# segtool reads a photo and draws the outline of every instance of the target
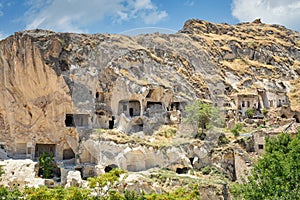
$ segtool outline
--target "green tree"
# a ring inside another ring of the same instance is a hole
[[[54,169],[53,164],[53,155],[46,152],[43,152],[39,158],[39,164],[42,171],[42,174],[43,178],[51,178],[53,167]]]
[[[210,124],[218,126],[223,125],[223,121],[221,117],[220,116],[220,110],[214,107],[210,104],[204,103],[203,102],[199,100],[200,101],[196,101],[186,107],[186,111],[188,115],[186,119],[186,122],[193,123],[197,123],[199,129],[201,128],[202,135],[204,133],[204,129]]]
[[[116,168],[104,174],[102,174],[96,177],[89,177],[88,179],[88,183],[90,188],[94,188],[98,195],[99,196],[105,194],[103,195],[107,195],[113,187],[115,182],[116,183],[119,179],[121,174],[125,173],[125,171],[121,169],[117,168]],[[104,192],[104,187],[107,186],[109,190],[105,191]]]
[[[251,108],[245,111],[245,115],[249,118],[253,118],[255,111],[253,108]]]
[[[288,133],[282,133],[276,138],[274,137],[266,139],[266,145],[265,152],[262,158],[258,160],[244,184],[234,189],[235,195],[247,199],[300,199],[300,132],[298,132],[297,136],[293,138]]]

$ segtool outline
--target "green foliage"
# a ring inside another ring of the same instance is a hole
[[[239,123],[235,124],[235,125],[233,129],[231,129],[231,131],[235,137],[238,137],[240,134],[240,130],[241,132],[243,128],[243,124]]]
[[[14,188],[11,190],[8,189],[8,188],[1,186],[0,187],[0,195],[1,199],[10,200],[21,199],[22,195],[23,196],[21,192],[16,188]]]
[[[145,194],[144,192],[140,193],[133,191],[125,190],[122,192],[115,190],[109,190],[106,196],[102,195],[97,197],[91,195],[91,191],[87,189],[79,188],[75,187],[65,188],[61,187],[53,188],[48,188],[44,186],[37,188],[25,188],[23,193],[16,189],[10,190],[4,187],[0,187],[0,196],[2,199],[9,200],[25,199],[28,200],[59,200],[57,199],[66,200],[83,200],[81,199],[90,200],[178,200],[199,200],[201,199],[199,190],[197,185],[191,185],[188,189],[180,188],[175,190],[168,193],[157,194],[155,193]]]
[[[89,186],[90,187],[92,188],[101,187],[101,188],[109,184],[113,184],[114,182],[118,181],[121,174],[125,173],[125,171],[121,169],[117,168],[115,168],[111,170],[111,171],[96,177],[90,177],[88,178]]]
[[[277,138],[273,137],[266,140],[266,145],[265,152],[262,158],[258,160],[257,164],[255,165],[247,179],[243,185],[239,186],[235,186],[233,189],[235,195],[247,199],[300,199],[300,161],[299,163],[300,155],[300,134],[299,132],[295,138],[291,138],[289,134],[285,133],[281,133]]]
[[[115,190],[109,190],[108,193],[109,194],[105,197],[99,199],[115,200],[120,200],[124,199],[124,196],[119,191]]]
[[[43,152],[39,158],[39,164],[42,171],[42,177],[45,178],[51,178],[52,174],[52,171],[54,167],[53,166],[53,155],[46,152]]]
[[[221,135],[218,140],[218,144],[220,145],[224,144],[228,144],[229,142],[229,141],[226,137],[225,135]]]
[[[112,189],[114,188],[114,184],[119,180],[121,174],[125,173],[125,171],[121,169],[117,168],[115,168],[110,171],[106,173],[96,177],[89,177],[88,179],[88,183],[89,187],[94,189],[97,194],[97,196],[106,196],[112,193]],[[104,188],[106,185],[108,189],[104,190]]]
[[[203,170],[201,170],[204,175],[206,175],[210,174],[210,173],[212,170],[211,166],[207,166],[203,168],[201,169]]]
[[[265,108],[263,108],[262,113],[265,117],[267,116],[268,112],[269,111]]]
[[[177,129],[178,128],[170,127],[166,129],[165,129],[162,131],[158,133],[158,135],[163,136],[166,138],[171,138],[176,135]]]
[[[125,190],[124,193],[124,199],[127,200],[140,200],[145,199],[144,194],[138,194],[137,192],[128,190]]]
[[[50,199],[52,198],[52,194],[51,190],[49,190],[45,185],[44,187],[34,188],[25,188],[24,194],[26,195],[28,200],[33,200],[46,199]]]
[[[65,188],[59,187],[51,189],[44,186],[45,187],[33,188],[25,188],[24,192],[24,196],[26,196],[26,199],[31,200],[55,200],[59,199],[66,200],[77,200],[86,199],[88,200],[95,199],[90,196],[90,192],[89,190],[75,187]]]
[[[5,173],[3,169],[3,166],[0,166],[0,177]]]
[[[238,142],[241,146],[245,148],[246,146],[246,140],[245,142],[244,138],[242,138],[238,140]],[[247,137],[247,139],[248,139],[248,138]]]
[[[255,111],[253,108],[251,108],[245,111],[245,115],[249,118],[253,118]]]
[[[140,193],[139,193],[135,191],[125,190],[121,193],[118,192],[114,190],[111,190],[106,198],[103,197],[99,199],[118,200],[200,200],[201,198],[200,193],[197,186],[196,188],[192,188],[189,190],[182,188],[177,189],[168,193],[164,193],[160,194],[155,193],[145,194],[144,192]]]
[[[205,128],[210,124],[210,125],[217,126],[223,126],[224,124],[224,118],[220,118],[220,110],[214,107],[210,104],[203,103],[202,101],[195,101],[195,102],[191,104],[186,107],[186,111],[188,115],[186,119],[186,122],[192,123],[196,123],[198,124],[198,128],[201,128],[203,134]]]

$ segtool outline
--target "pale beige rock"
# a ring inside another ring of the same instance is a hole
[[[68,171],[66,179],[67,179],[66,182],[66,186],[65,186],[66,188],[71,187],[80,187],[82,186],[82,182],[81,175],[79,171]]]
[[[16,160],[8,159],[10,160],[5,160],[0,162],[0,164],[2,167],[5,173],[1,176],[1,182],[0,180],[1,185],[6,186],[12,188],[16,186],[23,188],[26,186],[29,187],[38,187],[44,185],[45,185],[45,180],[41,178],[38,178],[37,175],[38,169],[37,162],[33,162],[33,161],[28,159],[24,160]]]

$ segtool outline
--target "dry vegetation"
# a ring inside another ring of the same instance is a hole
[[[135,134],[129,135],[118,131],[118,130],[114,129],[112,130],[96,129],[90,137],[91,139],[101,141],[112,141],[118,144],[128,144],[126,143],[133,145],[143,145],[152,147],[159,148],[170,146],[176,146],[187,142],[187,141],[182,134],[180,135],[177,134],[178,129],[176,126],[164,125],[159,128],[153,135]],[[186,137],[190,137],[192,136],[188,136]]]
[[[288,92],[289,101],[290,99],[291,109],[294,110],[300,111],[300,89],[299,91],[300,85],[300,80],[298,79],[290,81],[291,87],[289,94]]]

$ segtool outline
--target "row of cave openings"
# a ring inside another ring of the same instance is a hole
[[[140,101],[136,100],[120,100],[119,105],[118,114],[124,113],[127,117],[132,117],[141,116],[141,110],[142,110]],[[67,127],[85,127],[89,126],[89,121],[90,115],[88,114],[66,114],[65,121],[66,128]],[[161,113],[165,111],[161,102],[158,102],[148,101],[145,109],[143,114],[147,116],[148,114],[148,117],[151,112],[156,113],[154,112],[159,112]],[[179,102],[172,102],[166,109],[167,111],[182,110],[182,104]],[[114,128],[115,118],[114,116],[110,116],[107,118],[109,118],[107,127],[108,129],[112,129]],[[99,118],[104,117],[108,115],[107,112],[100,110],[101,111],[96,111],[96,113]]]
[[[133,117],[142,115],[141,114],[141,111],[142,109],[140,101],[136,100],[121,100],[119,103],[118,115],[119,114],[123,113],[127,116]],[[162,102],[148,101],[147,102],[146,106],[144,110],[144,114],[147,115],[152,111],[153,112],[161,112],[165,111]],[[182,103],[178,102],[172,102],[166,109],[166,111],[170,111],[181,110]]]
[[[88,114],[66,114],[65,121],[66,128],[67,127],[88,127],[89,125],[89,121],[90,115]],[[111,118],[112,119],[108,121],[108,129],[112,129],[114,128],[114,124],[115,118],[113,115]],[[106,115],[105,112],[102,111],[95,113],[100,116],[104,116]]]
[[[54,159],[56,156],[56,144],[42,144],[38,143],[33,146],[31,143],[17,143],[16,145],[16,149],[14,155],[11,157],[19,159],[30,158],[36,160],[44,153],[48,153],[49,155],[53,155]],[[70,148],[68,149],[64,149],[63,152],[62,159],[66,161],[69,160],[73,160],[72,164],[73,163],[75,162],[75,155],[74,151]],[[57,176],[55,177],[60,177],[61,175],[60,169],[55,165],[53,169],[52,170],[52,177]],[[38,176],[42,178],[42,170],[40,167],[38,171]]]
[[[22,158],[31,157],[31,154],[32,156],[34,152],[34,158],[37,159],[44,153],[52,154],[53,156],[57,155],[55,154],[56,150],[56,144],[43,144],[37,143],[34,147],[30,144],[32,143],[17,143],[16,145],[16,149],[13,157],[18,158]],[[63,150],[63,160],[68,160],[73,159],[75,158],[75,154],[73,150],[70,148]]]

